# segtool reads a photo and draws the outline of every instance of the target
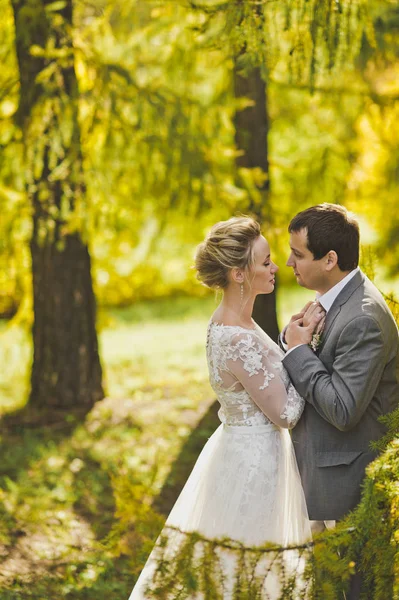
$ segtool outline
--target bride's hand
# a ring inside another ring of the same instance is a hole
[[[321,308],[323,316],[320,321],[316,323],[314,333],[320,333],[324,325],[326,313],[322,306],[316,301],[307,304],[305,308],[306,308],[303,315],[303,326],[308,327],[312,320],[312,316]]]
[[[312,339],[312,335],[319,326],[319,324],[323,322],[325,318],[325,312],[320,305],[319,305],[312,310],[311,314],[307,317],[306,324],[304,322],[304,316],[300,317],[297,319],[292,318],[285,332],[285,339],[289,349],[302,344],[309,344]]]
[[[302,309],[299,313],[293,315],[290,320],[290,323],[304,317],[304,316],[307,312],[309,309],[314,303],[313,301],[309,301]]]

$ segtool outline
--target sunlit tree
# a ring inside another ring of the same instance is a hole
[[[90,255],[79,220],[86,204],[86,185],[84,180],[78,114],[79,91],[75,69],[72,33],[73,9],[72,0],[56,2],[38,0],[30,2],[13,0],[12,5],[14,15],[16,52],[18,61],[20,89],[18,110],[15,114],[15,122],[22,131],[25,186],[32,216],[31,248],[34,316],[33,327],[33,343],[34,351],[31,380],[31,403],[37,409],[51,408],[89,407],[103,396],[101,372],[95,323],[95,301],[92,284]]]

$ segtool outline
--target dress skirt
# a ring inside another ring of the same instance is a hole
[[[165,524],[186,532],[197,532],[210,539],[227,537],[246,546],[260,546],[269,542],[279,546],[301,544],[310,540],[311,535],[305,500],[290,436],[288,430],[280,428],[271,423],[251,426],[221,424],[205,445],[188,479]],[[152,580],[156,563],[157,546],[156,544],[128,600],[141,600],[151,597],[145,593]],[[279,594],[278,578],[269,573],[262,598],[277,598]],[[233,583],[227,576],[224,586],[223,599],[233,598]],[[227,571],[234,569],[231,560],[226,559]],[[204,595],[193,593],[190,598],[200,599]],[[293,560],[287,555],[287,564]]]

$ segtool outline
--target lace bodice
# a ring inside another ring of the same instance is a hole
[[[288,428],[293,427],[301,416],[304,406],[304,401],[294,388],[282,363],[283,351],[257,326],[253,329],[218,324],[211,321],[208,326],[207,347],[207,358],[211,385],[216,394],[221,405],[218,416],[222,422],[231,425],[258,425],[272,422],[281,427]]]

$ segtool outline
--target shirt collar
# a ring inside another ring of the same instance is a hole
[[[325,293],[321,295],[317,292],[316,295],[316,299],[321,305],[327,314],[335,300],[339,294],[342,290],[353,277],[360,271],[359,266],[357,268],[348,273],[345,277],[329,290]]]

